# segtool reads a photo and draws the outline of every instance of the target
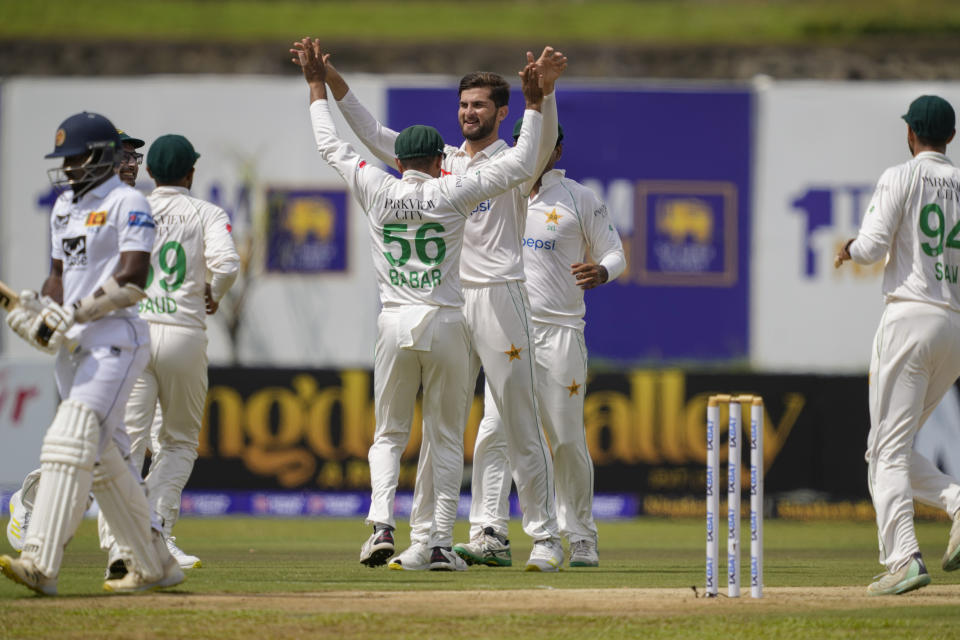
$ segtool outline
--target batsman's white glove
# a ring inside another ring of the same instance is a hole
[[[34,320],[30,328],[30,340],[32,345],[47,353],[55,354],[59,349],[65,338],[65,333],[74,323],[74,317],[73,310],[64,308],[53,300],[46,296],[40,300],[45,304],[42,309]]]
[[[37,292],[30,290],[25,290],[20,292],[18,305],[7,315],[6,320],[7,324],[15,333],[26,341],[32,343],[30,330],[35,320],[44,306],[40,301]]]

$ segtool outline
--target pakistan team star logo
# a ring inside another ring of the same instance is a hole
[[[565,388],[569,391],[569,396],[571,397],[579,394],[579,390],[581,385],[577,383],[574,378],[571,385]]]
[[[551,212],[545,213],[546,219],[546,224],[559,224],[559,219],[561,216],[557,212],[555,208]]]
[[[511,346],[510,350],[504,351],[505,354],[509,356],[509,361],[520,360],[520,352],[524,349],[515,347],[511,342]]]

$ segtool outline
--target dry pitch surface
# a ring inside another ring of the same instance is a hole
[[[960,585],[933,585],[896,598],[866,596],[863,587],[779,587],[766,589],[762,599],[726,597],[725,592],[713,600],[689,589],[556,589],[544,584],[540,589],[508,590],[387,592],[379,591],[335,591],[277,594],[243,595],[160,593],[123,597],[26,598],[8,604],[35,610],[48,607],[60,611],[68,609],[124,609],[261,610],[297,613],[369,613],[431,616],[439,611],[452,616],[501,615],[509,613],[571,615],[681,616],[750,610],[756,613],[776,614],[780,613],[799,614],[823,610],[880,609],[905,605],[915,606],[956,605],[960,600]]]

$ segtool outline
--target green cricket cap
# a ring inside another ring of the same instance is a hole
[[[421,125],[413,125],[402,130],[395,141],[395,152],[396,158],[401,160],[414,158],[439,156],[443,155],[445,144],[438,130],[431,126]]]
[[[184,136],[175,134],[169,134],[158,137],[151,146],[147,155],[147,166],[153,177],[162,182],[175,182],[186,176],[200,156],[189,141]]]
[[[523,120],[521,117],[515,124],[513,130],[513,137],[515,141],[519,138],[522,126]],[[558,124],[558,138],[556,144],[560,144],[564,137],[564,131],[562,125]]]
[[[954,109],[946,100],[938,96],[930,95],[922,95],[913,101],[910,105],[907,113],[902,117],[917,135],[930,140],[946,140],[954,131],[956,122]]]
[[[124,130],[117,129],[121,142],[129,144],[135,149],[139,149],[145,145],[145,141],[141,139],[136,138],[129,136]]]

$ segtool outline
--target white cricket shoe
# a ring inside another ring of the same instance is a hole
[[[942,569],[945,571],[953,571],[960,568],[960,509],[954,514],[947,547],[942,560]]]
[[[882,574],[879,580],[870,584],[867,589],[868,595],[874,596],[881,595],[898,595],[929,585],[931,580],[920,553],[915,553],[906,564],[895,572]]]
[[[384,565],[390,557],[394,555],[395,551],[395,547],[392,529],[384,528],[378,531],[375,529],[372,535],[366,540],[362,546],[360,556],[360,562],[366,566],[372,568]]]
[[[32,511],[23,504],[22,497],[22,488],[11,495],[9,503],[10,518],[6,530],[8,540],[12,548],[17,551],[22,551],[23,546]]]
[[[561,568],[563,561],[563,550],[561,542],[557,537],[543,540],[535,540],[533,549],[525,567],[525,571],[558,572]]]
[[[37,569],[32,560],[23,558],[15,558],[5,555],[0,555],[0,571],[7,577],[13,581],[29,588],[40,595],[57,596],[57,579],[46,576]]]
[[[173,535],[165,539],[167,549],[177,562],[181,569],[201,568],[202,564],[201,560],[196,556],[187,554],[178,547],[175,543],[176,539]]]
[[[429,569],[432,571],[466,571],[468,568],[467,563],[457,554],[453,552],[451,548],[446,547],[437,546],[432,548]]]
[[[183,582],[185,578],[183,571],[174,557],[169,552],[163,537],[159,532],[153,532],[153,546],[161,561],[162,572],[160,576],[155,578],[144,577],[138,570],[128,570],[125,576],[120,579],[108,580],[103,585],[104,590],[113,593],[132,593],[145,592],[175,586]]]
[[[569,567],[595,567],[599,566],[599,562],[596,541],[591,539],[583,539],[570,542],[570,554]]]
[[[413,542],[410,547],[390,560],[388,568],[392,570],[424,571],[429,569],[431,564],[431,551],[426,544],[418,542]]]
[[[512,565],[512,559],[510,543],[506,537],[495,532],[492,527],[487,527],[471,538],[470,542],[454,545],[453,550],[466,561],[468,565],[479,564],[495,567]]]

